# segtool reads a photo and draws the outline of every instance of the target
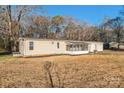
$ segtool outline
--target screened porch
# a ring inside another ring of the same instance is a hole
[[[80,42],[70,42],[72,43],[68,43],[66,46],[66,50],[68,54],[83,54],[88,53],[88,46],[89,44],[88,43]]]

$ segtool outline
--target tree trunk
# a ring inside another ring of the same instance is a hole
[[[5,39],[3,39],[4,47],[4,49],[7,49],[7,44]]]
[[[8,17],[9,21],[8,19],[8,24],[9,28],[8,26],[9,30],[8,28],[9,32],[9,42],[10,46],[9,44],[11,53],[12,51],[13,46],[12,43],[13,39],[12,32],[12,23],[11,10],[11,5],[9,5],[7,6],[8,12]]]
[[[13,52],[16,52],[16,43],[14,42],[13,48]]]
[[[117,39],[118,47],[117,47],[119,51],[120,41],[120,32],[118,31],[117,35]]]
[[[10,48],[9,48],[12,53],[13,48],[12,50],[13,46],[12,41],[13,43],[12,35],[11,22],[9,22],[9,42],[10,46],[9,44]]]
[[[18,40],[14,40],[13,45],[13,52],[17,52],[18,50]]]

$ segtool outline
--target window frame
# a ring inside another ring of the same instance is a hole
[[[35,42],[31,41],[29,43],[29,50],[34,50],[34,43]]]
[[[60,45],[58,41],[57,43],[57,49],[61,48],[60,47]]]

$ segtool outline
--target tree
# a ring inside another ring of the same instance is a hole
[[[116,36],[116,41],[118,44],[118,50],[121,42],[121,40],[123,36],[122,32],[123,33],[124,33],[123,26],[123,21],[121,17],[118,17],[108,20],[106,24],[111,28]]]
[[[64,19],[64,27],[63,36],[64,34],[63,38],[69,40],[80,40],[80,32],[82,28],[83,27],[79,24],[81,23],[76,22],[78,21],[73,18],[69,16],[65,16]]]
[[[15,6],[8,5],[4,6],[0,6],[0,15],[1,13],[0,17],[2,21],[2,24],[0,26],[0,34],[1,32],[3,36],[6,36],[7,34],[6,41],[8,41],[7,43],[9,46],[8,50],[9,49],[11,51],[16,51],[18,50],[18,46],[17,46],[19,41],[20,31],[21,28],[19,27],[21,27],[20,22],[25,15],[29,15],[31,14],[33,10],[39,8],[36,6]],[[15,32],[15,27],[16,28],[19,28],[17,29],[16,30]]]
[[[32,16],[31,21],[32,19],[32,23],[29,27],[27,34],[30,34],[31,37],[40,38],[45,38],[45,39],[49,37],[49,30],[50,22],[48,18],[47,17],[39,16]],[[32,34],[32,35],[31,36],[31,34]]]
[[[76,25],[72,22],[68,23],[69,24],[65,27],[64,31],[64,35],[65,39],[69,40],[73,40],[77,37],[75,37],[76,35]]]
[[[11,25],[11,6],[0,6],[0,19],[1,23],[0,26],[0,30],[1,38],[3,39],[5,46],[6,49],[7,47],[8,42],[9,44],[12,40],[12,36]],[[10,50],[11,45],[9,46],[8,47]]]
[[[61,38],[61,36],[63,25],[64,20],[62,16],[55,16],[52,18],[51,25],[52,23],[51,27],[53,31],[54,29],[56,36],[56,38]]]
[[[111,20],[107,17],[106,16],[103,20],[103,21],[99,27],[98,27],[100,31],[99,33],[100,35],[100,40],[106,44],[108,44],[113,41],[112,34],[113,33],[111,28],[109,26],[107,22],[109,21],[107,20]]]
[[[95,26],[91,26],[87,28],[83,31],[84,36],[83,40],[86,41],[99,41],[100,36],[99,35],[99,29]]]

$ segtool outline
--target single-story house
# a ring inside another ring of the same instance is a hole
[[[65,40],[59,40],[45,39],[41,39],[25,38],[20,38],[19,41],[19,54],[22,56],[31,56],[44,55],[59,54],[68,54],[72,55],[81,54],[86,54],[91,52],[102,51],[103,51],[103,43],[101,42],[97,42],[81,41]]]

